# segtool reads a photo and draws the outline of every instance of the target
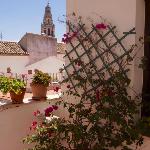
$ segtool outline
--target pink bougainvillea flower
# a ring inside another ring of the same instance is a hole
[[[108,27],[103,23],[99,23],[101,24],[96,24],[95,28],[96,27],[98,29],[106,29]]]
[[[49,107],[45,109],[45,115],[46,117],[50,116],[51,112],[53,112],[53,107]]]
[[[76,37],[78,33],[79,32],[73,32],[73,33],[72,37]]]
[[[72,32],[74,33],[69,33],[69,32],[63,35],[65,36],[62,38],[62,42],[66,43],[66,44],[71,41],[74,37],[76,37],[78,32],[76,31]]]
[[[67,43],[69,42],[70,38],[69,33],[64,34],[64,37],[62,38],[62,42]]]
[[[68,34],[64,34],[64,37],[68,37]]]
[[[63,38],[62,37],[62,42],[66,43],[65,42],[65,39]]]
[[[58,109],[58,106],[54,105],[52,105],[53,109],[56,110]]]

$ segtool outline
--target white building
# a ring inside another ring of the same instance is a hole
[[[33,73],[35,69],[37,69],[53,74],[59,73],[59,69],[63,67],[64,61],[63,57],[65,52],[65,44],[61,43],[57,43],[57,38],[55,38],[55,26],[52,19],[51,9],[48,2],[48,4],[45,8],[45,12],[43,20],[43,22],[41,25],[41,35],[31,33],[27,33],[23,36],[19,42],[15,42],[3,41],[0,42],[0,72],[4,72],[5,73],[7,72],[7,68],[11,68],[11,72],[14,74],[28,74],[28,72]]]

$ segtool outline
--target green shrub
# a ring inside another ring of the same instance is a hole
[[[36,72],[33,77],[31,85],[37,84],[41,84],[45,86],[48,86],[51,80],[51,78],[48,73],[44,73],[41,71],[36,71]]]
[[[25,82],[20,79],[17,79],[4,76],[0,76],[0,91],[4,94],[6,94],[11,91],[15,92],[17,94],[21,92],[21,90],[25,88],[26,86]]]

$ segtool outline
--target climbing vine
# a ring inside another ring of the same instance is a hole
[[[63,67],[66,73],[66,77],[62,83],[65,87],[64,97],[56,104],[58,107],[52,106],[45,110],[45,116],[53,118],[49,123],[45,117],[43,123],[34,123],[33,125],[35,134],[27,137],[23,141],[30,143],[36,143],[36,146],[31,150],[108,150],[111,148],[119,148],[125,150],[131,149],[129,145],[133,144],[137,147],[141,145],[143,140],[134,122],[134,115],[138,113],[138,107],[141,99],[136,95],[134,96],[129,95],[128,90],[129,89],[131,80],[129,79],[128,74],[130,71],[129,66],[132,62],[134,57],[134,52],[137,48],[136,44],[128,48],[124,47],[123,40],[132,34],[135,34],[135,28],[131,29],[129,32],[125,32],[121,38],[115,33],[116,27],[110,25],[103,22],[96,24],[92,24],[90,29],[81,20],[77,23],[67,22],[69,32],[65,34],[62,41],[70,46],[70,50],[66,52],[67,65]],[[64,118],[54,118],[52,114],[53,111],[60,108],[59,105],[63,105],[65,110],[67,110]]]

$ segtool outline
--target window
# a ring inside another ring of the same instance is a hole
[[[47,23],[50,24],[50,19],[49,20],[48,18]]]
[[[50,29],[48,27],[48,35],[50,35]]]

